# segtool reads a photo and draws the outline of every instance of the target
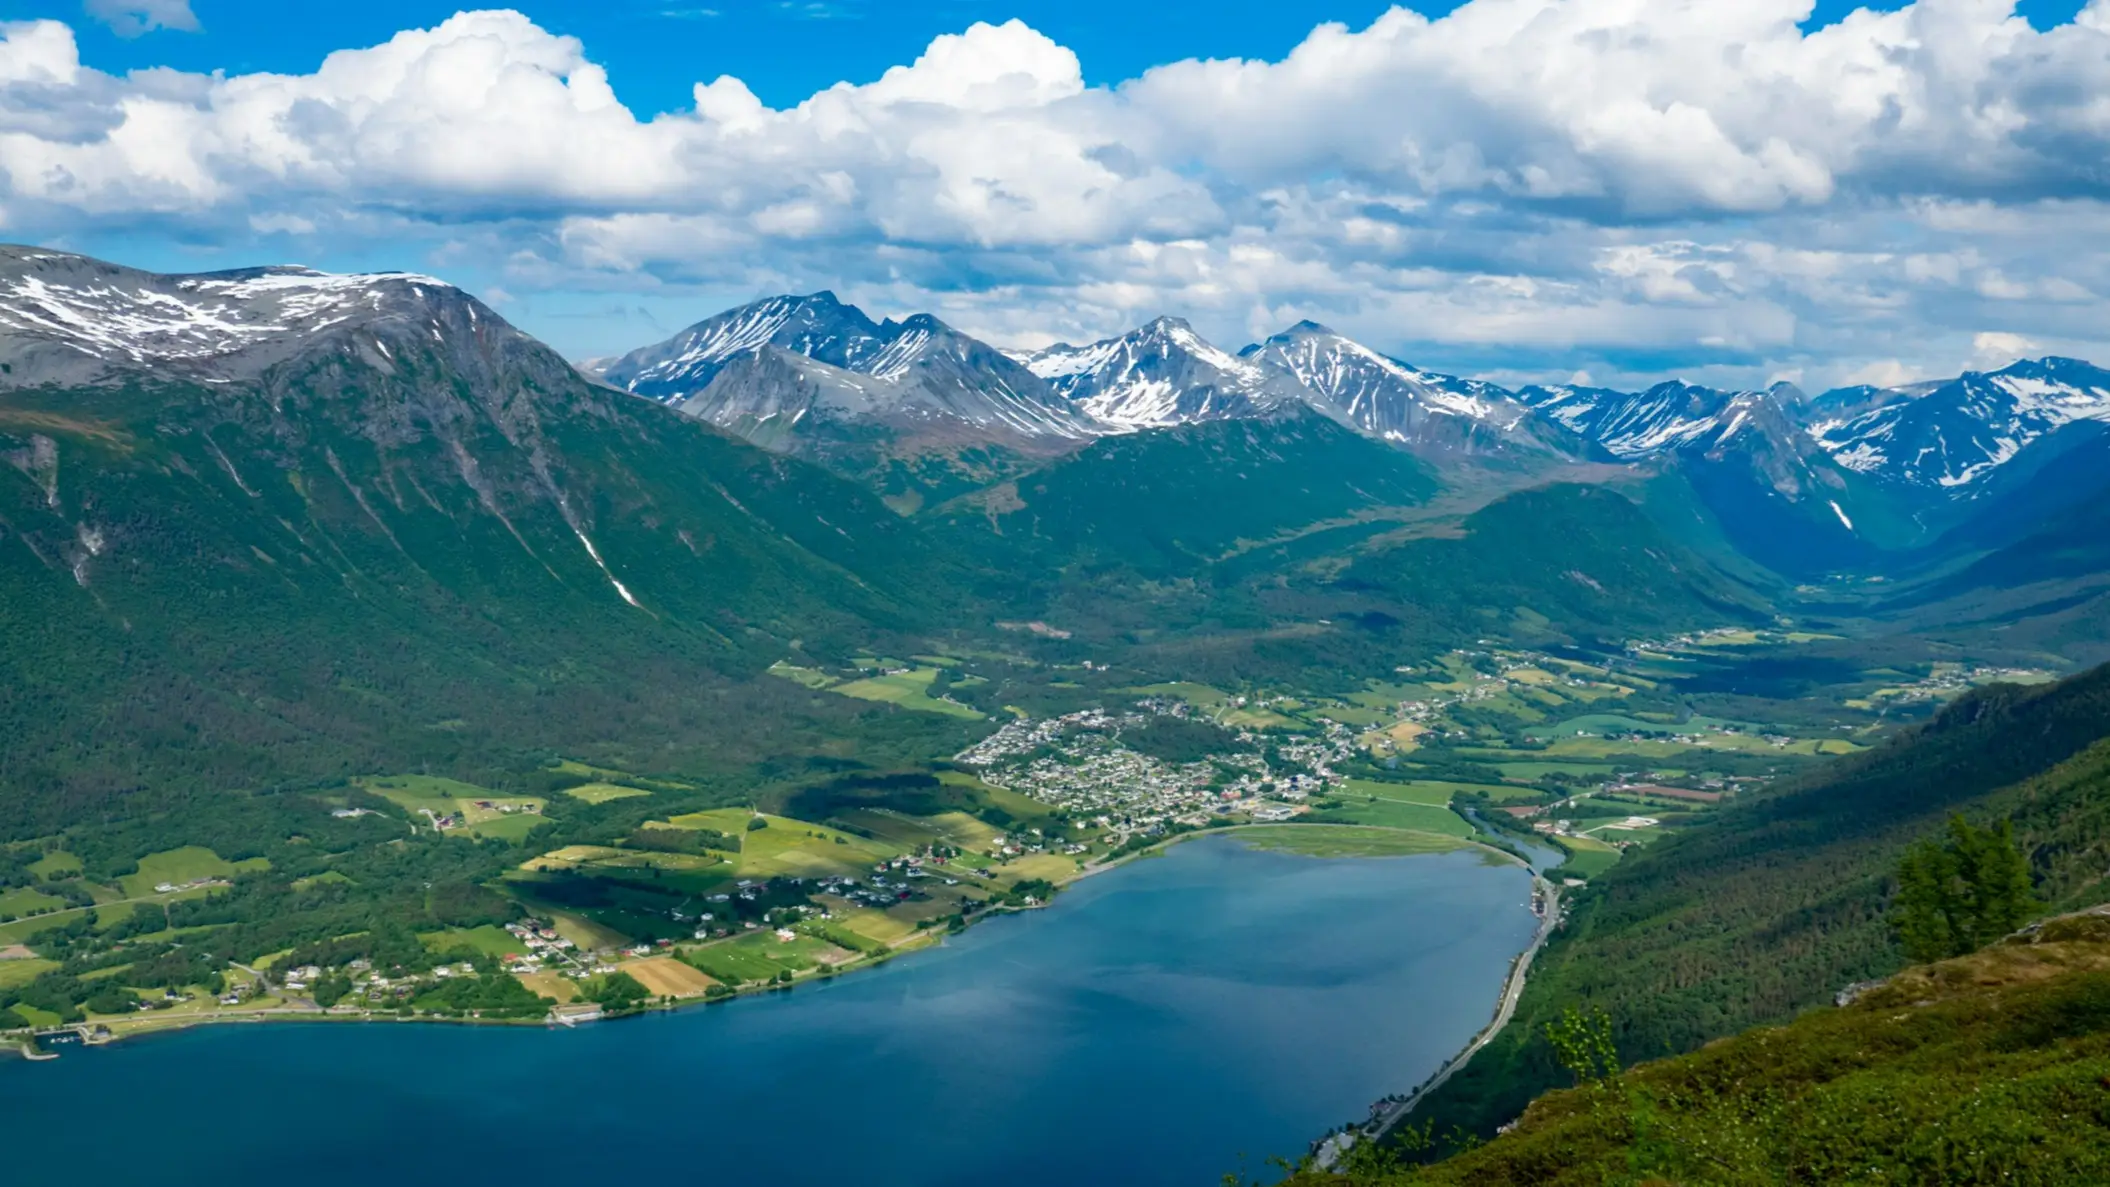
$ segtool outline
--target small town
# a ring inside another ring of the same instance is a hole
[[[1237,750],[1208,754],[1196,762],[1172,763],[1139,752],[1122,743],[1122,731],[1147,725],[1153,717],[1186,718],[1195,712],[1184,701],[1153,697],[1140,701],[1135,711],[1117,714],[1096,708],[1047,719],[1014,721],[955,758],[976,770],[987,783],[1066,810],[1106,830],[1108,841],[1117,846],[1133,837],[1157,835],[1173,824],[1200,827],[1213,819],[1237,814],[1261,822],[1285,820],[1303,812],[1306,801],[1345,781],[1339,769],[1355,751],[1356,738],[1349,728],[1331,723],[1319,735],[1263,737],[1249,728],[1234,732]]]

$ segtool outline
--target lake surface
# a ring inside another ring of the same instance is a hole
[[[1268,1154],[1301,1155],[1308,1141],[1385,1094],[1414,1087],[1488,1021],[1510,961],[1535,932],[1527,871],[1467,853],[1334,861],[1256,850],[1219,836],[1078,883],[1046,910],[984,922],[937,948],[829,982],[683,1012],[555,1030],[400,1024],[219,1025],[68,1052],[55,1062],[0,1061],[0,1125],[11,1182],[213,1184],[263,1177],[310,1186],[568,1181],[891,1187],[1073,1187],[1102,1183],[1214,1185],[1227,1170],[1261,1171]]]

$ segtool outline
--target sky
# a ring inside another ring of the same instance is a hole
[[[1895,0],[1865,9],[1828,0],[1448,0],[1397,8],[1369,0],[1128,0],[539,0],[487,11],[413,0],[291,5],[246,0],[0,0],[0,236],[172,272],[294,261],[332,270],[413,269],[457,282],[573,358],[619,352],[759,295],[827,288],[881,316],[926,311],[1007,348],[1093,340],[1172,313],[1232,349],[1308,317],[1425,367],[1497,379],[1637,384],[1675,375],[1719,385],[1897,383],[2054,352],[2110,361],[2110,31],[2110,0]]]

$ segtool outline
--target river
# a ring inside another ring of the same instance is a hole
[[[1509,964],[1534,933],[1528,871],[1470,851],[1397,858],[1323,859],[1249,849],[1232,837],[1210,837],[1078,883],[1045,910],[987,921],[933,949],[823,984],[686,1011],[556,1030],[376,1023],[219,1025],[68,1052],[55,1062],[0,1061],[0,1118],[11,1182],[209,1184],[266,1176],[308,1187],[568,1181],[889,1187],[1031,1187],[1112,1183],[1211,1185],[1233,1170],[1262,1173],[1266,1155],[1300,1155],[1309,1140],[1383,1095],[1415,1086],[1488,1021]]]

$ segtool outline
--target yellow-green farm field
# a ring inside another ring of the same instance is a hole
[[[82,873],[83,863],[77,855],[61,850],[53,850],[28,866],[30,872],[45,880],[53,880]]]
[[[893,672],[832,686],[827,691],[855,698],[894,704],[909,710],[939,713],[971,720],[981,720],[984,715],[971,707],[930,696],[930,690],[939,673],[939,669],[928,667]]]
[[[652,794],[649,790],[608,782],[595,782],[565,789],[564,795],[592,804],[598,804],[626,798],[646,797]]]
[[[142,898],[157,894],[156,886],[166,884],[181,887],[192,881],[202,879],[230,879],[241,872],[269,869],[269,860],[259,857],[231,863],[211,849],[199,846],[188,846],[147,855],[139,860],[137,872],[119,877],[119,884],[126,898]]]
[[[742,876],[761,878],[781,876],[817,877],[862,872],[877,862],[900,856],[901,848],[865,839],[824,826],[783,817],[765,816],[767,827],[745,832],[739,867]]]
[[[1466,844],[1462,839],[1432,833],[1380,827],[1320,824],[1289,824],[1241,828],[1234,834],[1240,842],[1253,848],[1318,857],[1366,857],[1401,856],[1454,851]]]

